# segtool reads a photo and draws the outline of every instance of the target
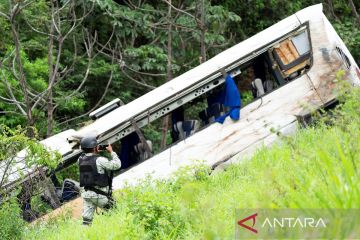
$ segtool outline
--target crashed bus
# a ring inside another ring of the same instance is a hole
[[[95,135],[101,144],[109,144],[120,142],[135,151],[135,159],[113,179],[113,189],[120,189],[126,184],[135,184],[149,175],[156,179],[168,178],[181,167],[201,163],[213,168],[225,163],[233,163],[250,156],[260,147],[269,145],[276,141],[280,135],[290,135],[296,131],[299,121],[320,108],[326,108],[336,103],[336,73],[342,70],[345,74],[344,78],[352,86],[360,86],[360,71],[354,59],[322,11],[322,5],[318,4],[304,9],[288,17],[246,40],[224,51],[202,64],[181,75],[127,104],[123,106],[119,100],[114,100],[89,115],[94,121],[90,124],[78,130],[71,129],[60,133],[40,142],[51,150],[56,150],[62,155],[63,161],[55,171],[61,170],[75,163],[82,152],[78,143],[84,136]],[[217,118],[228,111],[221,102],[211,101],[215,95],[224,90],[225,80],[221,72],[222,69],[231,76],[240,93],[244,90],[254,89],[254,100],[241,108],[239,121],[227,117],[223,123],[216,122]],[[151,153],[152,144],[141,136],[141,128],[169,114],[173,119],[172,126],[173,143],[155,155]],[[23,151],[15,158],[16,162],[9,171],[5,172],[4,167],[0,167],[0,176],[6,179],[5,191],[9,191],[15,186],[25,182],[38,174],[36,168],[27,168],[21,160],[27,152]],[[203,107],[192,120],[183,114],[187,107],[198,103]],[[244,74],[253,75],[253,81],[244,81]],[[57,195],[60,199],[64,198],[64,187]]]

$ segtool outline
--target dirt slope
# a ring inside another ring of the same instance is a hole
[[[52,219],[55,219],[61,216],[69,216],[69,217],[78,219],[81,218],[83,205],[83,201],[81,197],[80,197],[66,203],[60,207],[49,213],[39,218],[33,222],[31,224],[35,224],[43,222],[47,222]]]

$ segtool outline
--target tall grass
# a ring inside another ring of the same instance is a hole
[[[118,208],[106,215],[96,215],[92,227],[83,227],[80,220],[65,219],[55,223],[27,228],[26,239],[232,239],[234,235],[234,216],[236,208],[360,208],[360,90],[354,89],[343,98],[344,102],[331,114],[324,117],[315,124],[298,132],[294,137],[286,138],[270,149],[261,149],[250,159],[229,167],[225,172],[210,176],[208,168],[200,167],[193,176],[186,168],[178,172],[176,178],[169,181],[153,181],[149,178],[141,185],[116,192]]]

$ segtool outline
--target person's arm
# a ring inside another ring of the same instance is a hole
[[[105,157],[104,160],[99,161],[99,165],[105,169],[105,170],[109,170],[112,171],[120,169],[121,165],[121,162],[117,154],[112,150],[112,146],[110,145],[106,148],[109,153],[110,153],[112,158],[111,160],[107,160]]]

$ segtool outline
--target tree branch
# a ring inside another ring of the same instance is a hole
[[[13,111],[0,111],[0,114],[12,114],[16,115],[25,116],[26,118],[26,114],[27,113],[23,114]]]
[[[104,91],[101,97],[97,102],[90,110],[83,114],[78,116],[64,121],[58,124],[58,126],[62,125],[69,122],[76,120],[88,115],[89,114],[93,111],[98,108],[98,107],[105,97],[111,84],[113,77],[113,70],[112,68],[110,75],[110,76]],[[114,61],[114,57],[112,60],[112,65]]]
[[[15,104],[15,105],[19,104],[24,106],[24,103],[20,102],[16,100],[7,98],[0,96],[0,100],[2,100],[6,102],[7,103],[11,104]]]
[[[4,13],[0,11],[0,16],[2,16],[8,20],[10,20],[10,17]]]
[[[24,109],[21,105],[24,105],[26,107],[24,103],[20,103],[15,97],[13,93],[10,85],[7,78],[5,72],[4,74],[3,68],[1,71],[3,76],[3,80],[2,81],[5,85],[11,97],[13,102],[15,103],[17,107],[23,115],[26,115],[26,111]]]
[[[22,63],[20,51],[21,47],[19,36],[14,20],[19,10],[19,6],[20,5],[16,4],[12,12],[11,19],[10,24],[11,22],[11,30],[15,46],[15,56],[18,67],[19,68],[20,76],[19,83],[20,81],[20,86],[23,92],[25,101],[27,118],[29,126],[31,126],[34,124],[30,100],[27,91],[27,85],[25,73],[23,67],[23,63]],[[34,134],[30,133],[30,137],[34,137],[32,135]]]
[[[186,15],[187,15],[192,18],[199,24],[199,19],[197,18],[193,15],[181,9],[177,8],[170,3],[169,1],[165,0],[163,0],[163,1],[173,8],[173,9]]]
[[[156,87],[149,85],[145,83],[143,83],[133,78],[124,71],[122,67],[120,67],[121,70],[127,78],[136,83],[140,85],[150,89],[152,90],[156,88]]]
[[[93,59],[92,55],[93,49],[93,47],[96,41],[96,37],[95,36],[93,43],[89,34],[88,35],[88,44],[84,38],[84,44],[86,45],[88,56],[88,62],[87,67],[84,78],[83,79],[78,87],[72,93],[65,97],[64,96],[64,100],[68,100],[69,99],[77,93],[78,93],[83,86],[87,80],[89,75],[91,66]],[[58,103],[57,106],[56,104],[54,108],[56,108],[58,107]]]
[[[37,33],[47,36],[50,36],[55,37],[55,35],[52,35],[48,33],[43,32],[39,30],[32,26],[26,17],[24,17],[24,19],[26,23],[30,28],[32,30]]]
[[[162,76],[166,76],[166,74],[160,74],[162,73],[158,74],[151,73],[141,72],[136,70],[132,68],[125,64],[124,67],[125,67],[130,70],[138,74],[150,76],[154,76],[157,77]]]

